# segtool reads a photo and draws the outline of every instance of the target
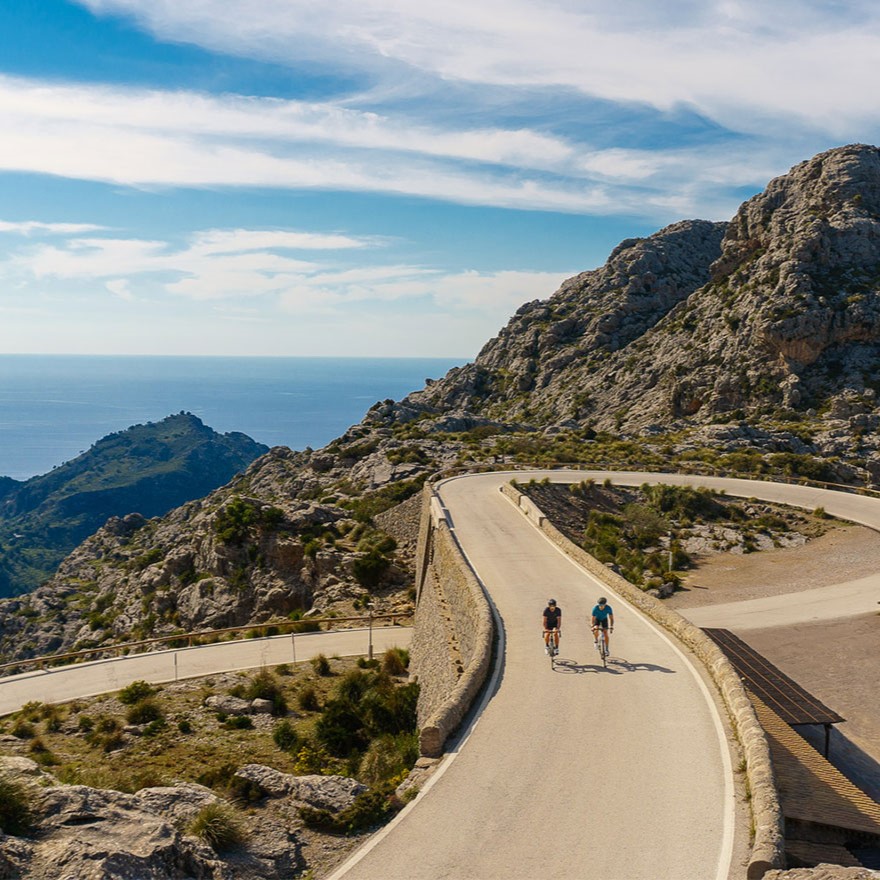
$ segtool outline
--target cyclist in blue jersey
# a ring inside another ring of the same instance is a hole
[[[612,609],[605,597],[600,597],[592,612],[591,626],[594,637],[594,643],[598,642],[600,629],[602,632],[602,637],[605,642],[605,651],[607,656],[609,649],[609,632],[613,632],[614,618]]]

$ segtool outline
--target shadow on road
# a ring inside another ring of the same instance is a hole
[[[554,666],[554,671],[566,674],[605,673],[619,675],[629,672],[637,672],[641,671],[656,672],[668,674],[675,674],[675,670],[649,663],[634,663],[620,657],[609,657],[607,667],[597,664],[579,664],[569,659],[557,657]]]
[[[575,661],[563,658],[557,658],[554,665],[554,671],[569,674],[600,673],[605,673],[619,675],[622,671],[609,667],[605,668],[600,665],[582,664],[577,664]]]
[[[669,674],[675,674],[675,670],[649,663],[633,663],[623,658],[615,658],[609,657],[608,664],[620,667],[625,671],[630,672],[642,671],[657,672]]]

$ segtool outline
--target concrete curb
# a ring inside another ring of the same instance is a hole
[[[509,484],[503,484],[500,491],[513,502],[533,524],[564,552],[627,601],[665,628],[692,651],[705,666],[722,697],[730,715],[745,758],[755,832],[747,872],[747,880],[759,880],[769,869],[784,867],[784,828],[768,741],[741,680],[729,660],[711,639],[678,613],[663,606],[662,602],[642,592],[568,539],[550,522],[533,501]]]

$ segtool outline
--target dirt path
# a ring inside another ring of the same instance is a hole
[[[749,631],[743,635],[747,642],[809,691],[848,720],[835,726],[830,758],[873,798],[880,800],[880,604],[877,613],[835,622],[811,623]],[[862,526],[834,525],[829,532],[802,547],[767,551],[745,555],[721,554],[706,559],[685,578],[685,589],[667,600],[668,605],[679,610],[812,589],[862,577],[880,571],[880,534]],[[806,731],[808,738],[821,748],[822,731]]]

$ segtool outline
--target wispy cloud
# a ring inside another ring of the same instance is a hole
[[[672,0],[668,3],[553,0],[485,0],[477,5],[467,0],[429,0],[416,4],[398,0],[344,0],[328,5],[308,0],[251,0],[247,15],[223,0],[79,0],[96,14],[127,14],[161,38],[190,42],[215,50],[296,65],[305,58],[368,71],[374,76],[400,76],[400,64],[440,79],[514,87],[533,86],[571,90],[610,101],[642,103],[663,110],[685,105],[734,130],[763,131],[768,119],[784,119],[835,136],[846,136],[880,119],[880,94],[873,88],[875,60],[880,54],[880,8],[864,2],[828,3],[817,0],[782,0],[769,6],[761,0]]]
[[[99,225],[80,223],[52,223],[37,221],[6,221],[0,220],[0,233],[11,233],[26,236],[51,235],[67,236],[100,231],[106,228]]]
[[[759,183],[764,174],[779,167],[762,160],[733,162],[717,148],[649,150],[615,148],[596,150],[586,143],[523,128],[452,129],[415,124],[406,117],[345,109],[331,102],[319,104],[276,99],[45,82],[0,76],[0,113],[6,126],[0,145],[0,169],[45,174],[140,187],[258,187],[392,193],[474,205],[601,214],[635,214],[667,220],[695,213],[701,203],[721,203],[726,186]],[[723,216],[734,206],[728,201],[721,210]]]
[[[270,321],[273,314],[340,316],[353,310],[367,310],[377,304],[407,302],[442,314],[479,313],[499,321],[525,300],[551,294],[565,273],[500,271],[496,272],[447,272],[424,266],[395,263],[340,265],[341,254],[351,249],[376,248],[380,240],[288,230],[214,229],[194,232],[184,246],[157,240],[73,236],[61,243],[36,245],[15,250],[0,264],[0,277],[78,283],[99,282],[118,299],[129,301],[159,294],[185,300],[215,303],[216,311]],[[287,252],[316,249],[335,254],[331,262],[299,259]]]

